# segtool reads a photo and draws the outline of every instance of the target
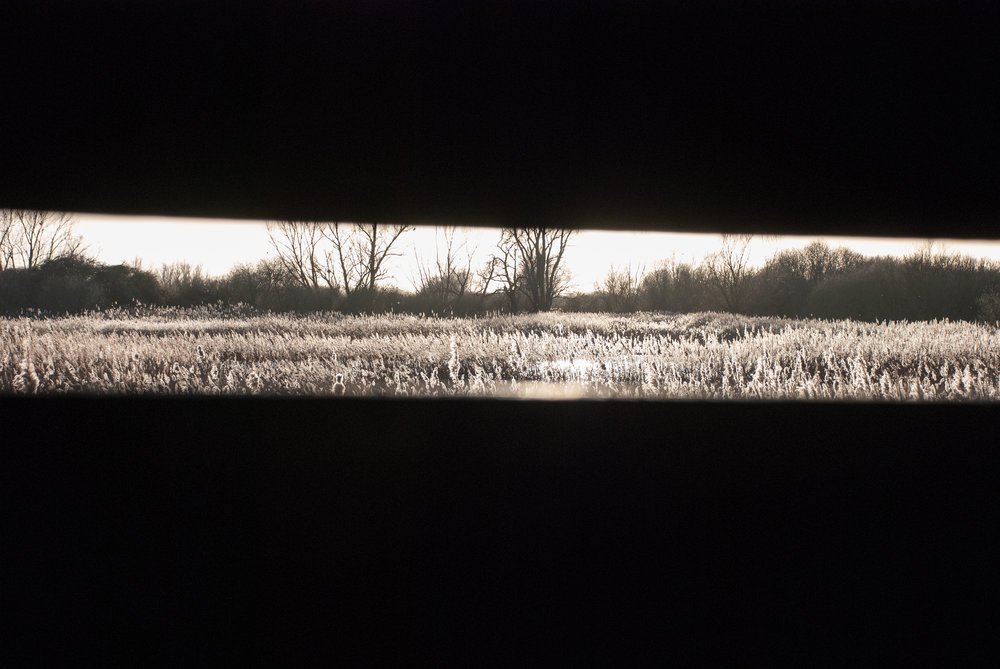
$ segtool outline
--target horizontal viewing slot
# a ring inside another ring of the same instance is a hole
[[[425,397],[916,401],[992,401],[1000,398],[1000,242],[986,241],[631,232],[561,228],[469,228],[391,223],[264,222],[112,216],[2,210],[0,217],[0,394]]]

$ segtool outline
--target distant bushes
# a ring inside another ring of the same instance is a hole
[[[62,257],[31,268],[0,271],[0,313],[11,315],[27,310],[63,313],[134,304],[191,307],[202,305],[245,305],[262,312],[340,311],[344,313],[402,313],[462,316],[511,311],[511,303],[503,293],[466,291],[443,302],[435,291],[405,292],[395,288],[380,288],[374,291],[356,290],[348,294],[335,288],[298,285],[273,259],[235,266],[223,277],[207,277],[199,268],[183,263],[165,265],[155,272],[128,265],[107,265],[81,257]],[[801,249],[781,252],[757,270],[743,274],[739,288],[743,314],[765,317],[873,320],[1000,320],[1000,265],[957,255],[917,253],[905,258],[865,257],[846,249],[832,249],[820,241]],[[555,297],[552,309],[565,312],[610,312],[659,311],[682,313],[730,310],[717,273],[713,275],[704,265],[669,262],[641,276],[629,268],[613,269],[595,291]]]
[[[791,299],[783,301],[780,286],[767,280],[766,267],[757,288],[758,299],[752,303],[753,312],[761,315],[808,316],[823,318],[850,318],[858,320],[923,320],[947,318],[954,320],[996,320],[1000,314],[993,299],[1000,284],[1000,269],[995,264],[956,255],[933,255],[922,253],[903,258],[883,257],[865,259],[844,270],[833,272],[817,281],[805,283]]]
[[[54,259],[30,269],[13,269],[0,272],[0,313],[11,314],[27,309],[36,309],[54,313],[75,312],[137,301],[148,303],[161,303],[162,293],[156,278],[151,273],[124,265],[108,266],[86,258],[66,257]]]
[[[848,318],[859,320],[922,320],[936,319],[1000,321],[1000,268],[994,263],[953,254],[915,253],[908,257],[865,257],[847,249],[831,249],[819,241],[803,249],[782,252],[746,278],[744,312],[749,315],[795,318],[809,317],[833,319]],[[639,309],[681,312],[726,310],[722,297],[703,266],[669,263],[645,275],[641,286]]]
[[[643,279],[640,286],[638,303],[642,309],[667,311],[682,313],[711,310],[719,308],[711,287],[707,273],[701,267],[695,267],[690,264],[671,261],[647,274]]]
[[[432,314],[461,317],[490,313],[509,311],[509,300],[505,295],[492,293],[467,292],[460,296],[451,300],[449,304],[444,304],[433,294],[429,295],[425,292],[409,293],[398,291],[392,291],[396,298],[392,310],[399,313],[422,314],[428,315]],[[555,303],[559,304],[560,298],[556,298]]]

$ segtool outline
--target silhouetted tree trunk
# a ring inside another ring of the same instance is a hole
[[[321,287],[321,282],[334,289],[343,289],[345,294],[370,306],[379,283],[389,276],[386,262],[389,258],[401,255],[396,249],[400,236],[414,228],[404,225],[388,225],[375,222],[366,224],[350,224],[323,222],[284,221],[268,223],[272,246],[277,252],[283,266],[298,284],[316,291]]]
[[[338,223],[327,224],[323,233],[332,246],[345,292],[349,297],[353,297],[358,306],[369,308],[373,305],[378,283],[390,277],[387,264],[387,259],[403,255],[398,249],[398,242],[404,234],[415,229],[411,225],[373,223],[347,225]]]
[[[507,300],[509,312],[515,313],[518,309],[518,296],[522,282],[522,265],[517,247],[508,235],[502,233],[498,248],[498,253],[491,257],[489,263],[489,273],[492,279],[499,283],[498,292],[502,293]]]
[[[275,250],[282,267],[295,284],[317,292],[323,284],[334,289],[338,287],[338,280],[334,259],[329,251],[324,248],[324,231],[325,223],[308,221],[274,221],[266,223],[271,244]]]
[[[568,274],[563,263],[565,251],[570,240],[576,231],[571,229],[538,228],[504,228],[498,246],[499,254],[494,256],[502,286],[502,290],[515,308],[517,293],[523,294],[527,298],[532,311],[549,311],[555,298],[563,292],[568,282]]]

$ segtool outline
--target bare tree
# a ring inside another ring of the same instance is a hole
[[[722,249],[704,260],[704,264],[710,283],[714,287],[724,306],[728,311],[739,312],[743,308],[752,273],[749,261],[749,247],[754,235],[744,234],[740,235],[722,235]]]
[[[202,264],[194,265],[185,261],[180,261],[171,263],[163,263],[156,274],[158,280],[163,287],[180,287],[203,283],[207,278],[204,274]]]
[[[417,253],[417,266],[418,276],[414,286],[419,294],[431,299],[435,308],[442,310],[453,308],[470,289],[473,276],[472,261],[475,249],[470,250],[466,241],[456,242],[457,227],[452,226],[436,229],[435,257],[433,263],[421,260]]]
[[[350,224],[335,222],[294,221],[280,221],[267,223],[272,246],[277,253],[282,265],[296,284],[318,291],[323,286],[342,290],[349,296],[360,293],[373,295],[379,283],[389,277],[387,262],[389,258],[401,255],[396,249],[401,236],[414,228],[404,225],[390,225],[378,223]]]
[[[203,302],[207,298],[213,281],[204,274],[202,265],[193,265],[185,260],[171,263],[163,263],[155,274],[163,292],[163,295],[169,304],[191,304]]]
[[[295,284],[317,292],[323,285],[333,288],[338,288],[338,280],[334,259],[328,249],[324,248],[325,230],[328,224],[310,221],[298,221],[289,220],[267,222],[267,228],[271,244],[277,253],[280,264]]]
[[[491,287],[497,278],[497,264],[493,255],[485,261],[475,273],[475,289],[479,296],[483,298],[488,294]]]
[[[14,221],[12,210],[0,210],[0,270],[5,270],[13,267],[13,257]]]
[[[396,248],[401,235],[414,230],[411,225],[373,223],[346,225],[337,223],[327,224],[322,233],[331,243],[345,291],[348,295],[358,293],[374,294],[379,282],[389,277],[386,261],[390,258],[403,255]]]
[[[771,272],[800,278],[810,286],[815,286],[831,276],[853,270],[864,261],[864,257],[859,253],[844,247],[830,248],[826,242],[817,239],[801,249],[791,249],[782,251],[776,254],[768,261],[766,268]]]
[[[635,311],[637,307],[644,273],[644,267],[634,268],[629,264],[619,269],[614,266],[610,268],[606,277],[601,283],[595,284],[595,289],[608,311],[618,313]]]
[[[260,307],[265,303],[269,301],[283,289],[290,285],[291,277],[281,264],[279,258],[260,259],[256,264],[238,264],[232,267],[223,280],[223,284],[226,288],[231,300],[236,300]]]
[[[73,229],[76,221],[72,215],[67,213],[30,210],[0,210],[0,269],[32,268],[59,257],[81,257],[85,251],[82,238],[74,233]]]
[[[503,228],[497,254],[491,259],[495,266],[495,277],[501,283],[500,291],[507,295],[512,308],[516,308],[516,297],[519,292],[526,297],[533,311],[547,311],[551,309],[553,300],[565,290],[569,277],[563,262],[565,251],[570,240],[576,231],[568,228],[558,229],[537,227],[533,228]]]
[[[704,266],[694,267],[689,263],[677,261],[676,253],[664,260],[654,269],[644,276],[641,289],[645,306],[654,309],[685,313],[694,310],[702,303],[706,285]]]
[[[492,283],[497,283],[496,292],[504,295],[507,299],[508,309],[512,312],[517,312],[518,298],[523,282],[523,269],[519,250],[512,237],[505,231],[501,232],[501,237],[497,245],[497,252],[491,256],[479,273],[479,278],[484,295]]]

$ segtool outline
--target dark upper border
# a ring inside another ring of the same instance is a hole
[[[668,9],[638,2],[367,2],[250,3],[204,2],[138,3],[9,2],[2,12],[0,136],[0,206],[99,212],[267,218],[280,217],[486,224],[535,224],[684,230],[998,238],[1000,144],[995,100],[1000,73],[992,39],[1000,12],[996,5],[946,2],[879,2],[848,10],[833,2],[677,2]]]

